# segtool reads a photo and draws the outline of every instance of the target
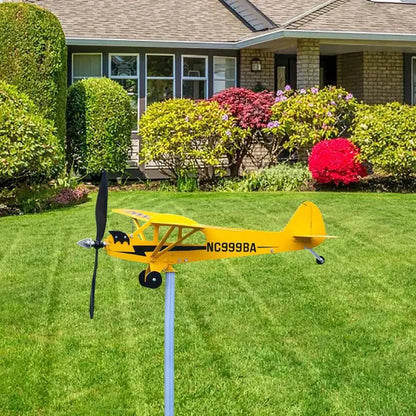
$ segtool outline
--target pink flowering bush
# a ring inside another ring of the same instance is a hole
[[[75,188],[65,188],[60,191],[53,199],[53,204],[59,206],[67,206],[79,204],[86,201],[89,193],[89,191],[84,185],[80,185]]]
[[[367,175],[365,167],[358,161],[359,149],[347,139],[343,138],[338,138],[331,140],[325,140],[320,142],[313,147],[309,160],[309,169],[314,179],[321,184],[333,183],[337,185],[342,184],[346,185],[351,183],[358,182],[360,178]]]
[[[283,143],[284,147],[290,151],[295,151],[301,148],[309,149],[318,142],[346,135],[351,127],[355,114],[357,103],[354,97],[343,88],[327,87],[320,89],[314,87],[307,89],[292,90],[288,85],[284,91],[280,90],[276,93],[275,101],[272,107],[272,116],[264,131]]]

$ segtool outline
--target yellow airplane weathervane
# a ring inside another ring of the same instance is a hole
[[[128,209],[116,209],[112,211],[131,218],[136,229],[130,233],[119,231],[109,231],[108,237],[103,240],[107,218],[108,180],[105,170],[102,176],[96,204],[96,218],[97,232],[95,240],[85,239],[78,242],[81,247],[96,249],[95,260],[90,299],[90,318],[94,313],[95,284],[98,261],[98,249],[103,248],[108,255],[130,261],[143,263],[147,266],[139,275],[139,281],[142,286],[155,289],[162,284],[161,272],[166,272],[165,344],[165,415],[173,415],[173,325],[174,303],[174,265],[199,261],[279,253],[306,249],[315,257],[318,264],[324,264],[324,258],[315,252],[314,248],[324,242],[325,239],[336,237],[326,235],[325,225],[319,208],[313,202],[305,202],[300,205],[283,230],[276,232],[228,228],[202,225],[184,216]]]

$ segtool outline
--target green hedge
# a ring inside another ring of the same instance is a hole
[[[356,114],[355,125],[351,139],[360,149],[360,159],[369,162],[376,172],[388,174],[400,178],[405,178],[410,176],[416,174],[416,107],[402,104],[396,102],[382,105],[360,105]]]
[[[26,93],[40,109],[42,114],[48,119],[53,121],[57,130],[57,134],[63,146],[64,143],[65,131],[65,115],[67,76],[67,53],[64,33],[58,20],[52,13],[32,4],[16,3],[1,3],[0,8],[0,79],[17,86],[19,90]]]
[[[92,78],[77,82],[68,89],[67,116],[67,159],[77,173],[99,174],[103,168],[114,173],[124,172],[127,164],[127,159],[131,144],[131,129],[132,125],[130,99],[125,90],[117,83],[107,78]]]
[[[37,114],[37,108],[25,94],[19,93],[15,87],[0,81],[0,185],[14,185],[22,181],[39,182],[53,178],[63,168],[63,155],[62,148],[55,135],[52,123]]]

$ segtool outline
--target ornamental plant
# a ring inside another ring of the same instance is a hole
[[[355,120],[353,133],[351,139],[361,150],[360,159],[368,161],[372,166],[373,170],[379,173],[392,175],[400,179],[408,178],[416,174],[416,107],[401,104],[396,102],[383,105],[360,105],[357,112]]]
[[[343,138],[337,138],[337,139],[321,141],[313,147],[309,160],[309,169],[312,173],[312,177],[320,184],[333,183],[336,185],[342,184],[346,185],[351,183],[358,182],[360,178],[367,175],[365,167],[358,161],[359,149],[347,139]]]
[[[123,173],[127,165],[127,160],[131,145],[131,128],[132,124],[130,100],[125,90],[118,83],[107,78],[92,78],[76,82],[68,89],[67,122],[67,160],[73,167],[75,172],[79,174],[99,174],[102,169],[115,173]]]
[[[266,127],[271,115],[271,107],[274,101],[274,95],[267,91],[255,92],[251,90],[243,88],[229,88],[214,95],[210,100],[218,102],[222,108],[226,109],[235,119],[238,127],[245,130],[245,138],[233,152],[229,152],[228,155],[231,176],[238,176],[239,170],[244,158],[250,154],[255,144],[262,141],[262,129]]]
[[[215,173],[223,173],[226,166],[224,162],[224,156],[238,149],[245,136],[244,131],[237,126],[237,121],[216,102],[206,101],[195,101],[188,99],[172,99],[150,105],[140,120],[140,133],[142,140],[142,146],[141,155],[146,163],[153,162],[165,174],[176,181],[180,178],[197,175],[202,179],[211,179]]]
[[[53,121],[57,135],[63,149],[65,138],[65,113],[67,86],[67,51],[64,33],[58,19],[49,11],[32,4],[6,2],[0,4],[0,79],[10,84],[16,85],[21,92],[25,92],[40,110],[40,114],[49,120]]]
[[[21,182],[29,182],[33,183],[45,181],[55,177],[63,167],[64,161],[62,148],[55,134],[55,130],[52,123],[38,114],[37,108],[26,94],[18,92],[17,88],[0,81],[0,185],[5,186],[14,186]]]
[[[278,90],[273,107],[271,119],[264,131],[269,134],[291,152],[301,149],[311,149],[313,145],[323,140],[327,140],[346,135],[352,124],[356,109],[357,103],[353,95],[341,88],[331,87],[326,87],[322,89],[315,88],[292,90],[288,85],[284,91]]]

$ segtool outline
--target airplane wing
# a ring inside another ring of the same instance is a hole
[[[201,229],[206,227],[201,225],[195,221],[188,218],[180,215],[170,214],[157,213],[148,211],[135,210],[123,209],[113,209],[112,211],[132,218],[144,221],[149,221],[152,225],[169,226],[175,226],[188,228]]]

